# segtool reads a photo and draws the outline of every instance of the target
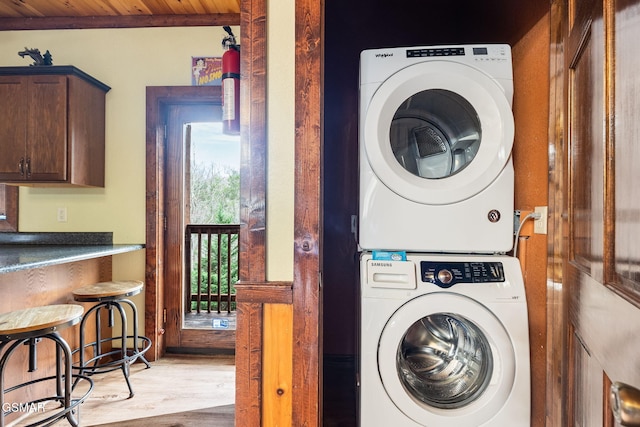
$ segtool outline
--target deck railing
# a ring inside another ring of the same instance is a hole
[[[186,312],[190,313],[195,312],[199,313],[203,311],[220,313],[224,311],[230,313],[235,310],[235,292],[234,285],[238,279],[238,264],[239,260],[238,239],[240,226],[236,224],[210,225],[197,225],[191,224],[186,226],[185,235],[185,278]]]

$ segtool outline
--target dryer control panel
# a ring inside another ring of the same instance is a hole
[[[438,57],[459,56],[467,56],[490,60],[499,60],[506,59],[508,55],[507,48],[501,45],[487,45],[485,46],[477,45],[462,47],[449,46],[427,47],[414,48],[406,50],[406,58],[413,58]]]
[[[409,49],[406,52],[407,58],[426,57],[439,56],[465,56],[465,51],[464,47],[440,47],[438,48],[431,48]]]
[[[442,288],[448,288],[459,283],[474,283],[505,282],[504,268],[501,262],[442,262],[420,261],[421,279],[423,282],[432,283]]]

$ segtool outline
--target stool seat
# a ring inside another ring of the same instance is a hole
[[[142,281],[132,280],[126,281],[113,281],[96,283],[73,290],[74,299],[77,301],[86,302],[93,302],[100,301],[111,298],[118,298],[129,297],[140,293],[144,285]]]
[[[73,290],[75,302],[93,302],[97,303],[84,314],[80,324],[80,338],[79,347],[75,351],[79,356],[79,361],[74,366],[79,372],[90,376],[96,374],[106,373],[118,369],[122,370],[125,379],[130,393],[130,398],[135,395],[129,377],[130,365],[140,359],[149,369],[150,365],[143,354],[151,347],[151,339],[138,334],[138,318],[136,305],[128,297],[139,294],[143,288],[144,282],[137,280],[126,280],[95,283]],[[119,314],[120,322],[120,335],[103,336],[101,316],[101,310],[107,310],[109,328],[115,328],[115,314]],[[85,339],[85,332],[89,316],[95,321],[95,341],[87,343]],[[128,321],[125,307],[129,307],[132,317],[133,335],[128,335]],[[120,346],[103,349],[103,345],[120,340]]]
[[[55,384],[55,394],[44,396],[22,404],[26,407],[50,401],[58,402],[62,407],[47,414],[46,418],[37,421],[29,426],[52,425],[64,417],[73,427],[79,427],[78,406],[87,398],[93,387],[93,381],[85,375],[72,373],[72,353],[68,344],[58,332],[62,329],[80,323],[84,313],[84,307],[76,304],[59,304],[24,309],[0,314],[0,427],[5,427],[5,417],[18,410],[11,405],[7,405],[6,394],[16,398],[12,393],[35,384],[51,382]],[[28,373],[36,372],[38,357],[36,348],[43,339],[55,344],[55,375],[42,376],[7,387],[5,383],[5,374],[9,359],[22,345],[28,345]],[[74,384],[78,384],[81,380],[89,386],[84,393],[77,397],[72,396]],[[48,386],[42,389],[42,394],[49,393],[54,387]],[[30,396],[28,391],[23,395]]]
[[[73,304],[60,304],[47,306],[29,308],[0,314],[0,339],[5,341],[32,336],[37,336],[79,323],[85,309],[81,305]]]

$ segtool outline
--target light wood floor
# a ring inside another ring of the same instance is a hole
[[[94,388],[88,398],[80,407],[80,420],[83,427],[156,416],[233,404],[235,396],[235,369],[233,356],[214,356],[186,355],[184,356],[169,356],[151,363],[152,367],[148,370],[143,363],[135,363],[131,368],[130,378],[135,394],[134,398],[128,399],[129,392],[125,381],[120,370],[93,376]],[[35,418],[29,417],[11,425],[16,426],[24,426],[34,422]],[[67,420],[61,420],[55,426],[68,426]]]

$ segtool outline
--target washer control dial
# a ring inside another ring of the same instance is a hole
[[[450,284],[453,279],[453,275],[450,270],[444,269],[443,269],[438,272],[437,277],[440,282],[444,284]]]

